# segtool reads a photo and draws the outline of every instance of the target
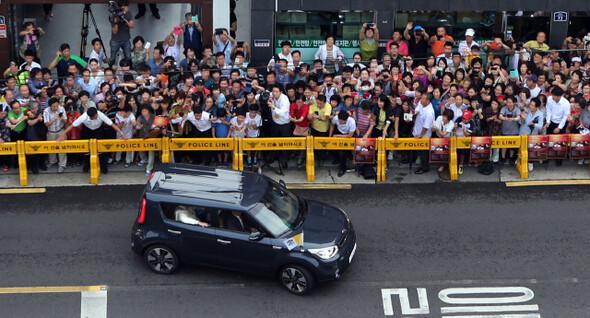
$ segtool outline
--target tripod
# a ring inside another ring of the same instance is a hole
[[[81,38],[80,51],[80,58],[85,59],[86,57],[85,53],[85,49],[87,44],[87,39],[89,32],[89,18],[91,18],[93,25],[98,36],[102,44],[102,49],[105,55],[105,59],[107,56],[106,51],[104,47],[104,42],[102,39],[100,32],[98,28],[93,14],[91,8],[91,4],[85,4],[84,6],[82,18]]]

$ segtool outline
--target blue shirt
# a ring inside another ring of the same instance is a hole
[[[78,84],[83,88],[81,89],[88,91],[90,95],[90,99],[93,99],[98,89],[98,81],[93,80],[95,79],[90,78],[88,83],[86,84],[82,78],[81,78],[77,80]]]
[[[164,62],[163,58],[160,64],[156,64],[153,58],[146,62],[146,66],[147,64],[151,69],[151,75],[153,76],[157,76],[159,72],[161,67],[164,63]]]
[[[221,119],[211,124],[215,127],[215,137],[218,138],[227,138],[229,132],[230,126],[221,122]],[[229,123],[231,119],[231,115],[227,115],[225,119],[228,123]]]

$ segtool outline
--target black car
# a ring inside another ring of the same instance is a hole
[[[289,192],[284,186],[261,174],[182,164],[162,164],[161,168],[150,176],[141,200],[138,216],[134,223],[131,237],[133,251],[143,256],[148,266],[156,273],[165,274],[173,273],[181,263],[201,264],[276,277],[292,293],[301,295],[309,292],[317,282],[338,279],[351,262],[356,250],[356,236],[351,222],[343,210],[318,202],[304,199]]]

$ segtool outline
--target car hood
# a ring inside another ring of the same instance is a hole
[[[304,240],[305,244],[322,245],[328,246],[336,244],[344,234],[344,230],[348,228],[348,220],[346,214],[334,207],[311,200],[306,200],[307,204],[307,214],[303,224]],[[307,247],[314,247],[308,245]]]

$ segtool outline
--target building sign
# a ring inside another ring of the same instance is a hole
[[[254,42],[254,47],[270,47],[270,40],[268,39],[255,39]]]
[[[315,58],[315,54],[321,45],[325,44],[325,40],[320,38],[300,39],[294,39],[278,38],[275,43],[275,53],[281,53],[281,48],[280,43],[284,41],[290,41],[292,46],[291,52],[298,49],[301,53],[301,60],[307,63],[311,64]],[[334,44],[340,48],[340,49],[347,58],[351,59],[355,52],[359,52],[360,41],[357,37],[356,39],[337,39]]]
[[[567,22],[568,20],[568,13],[563,11],[558,11],[553,13],[553,21],[556,22]]]
[[[0,38],[7,38],[7,29],[5,21],[5,17],[4,16],[0,16]]]

